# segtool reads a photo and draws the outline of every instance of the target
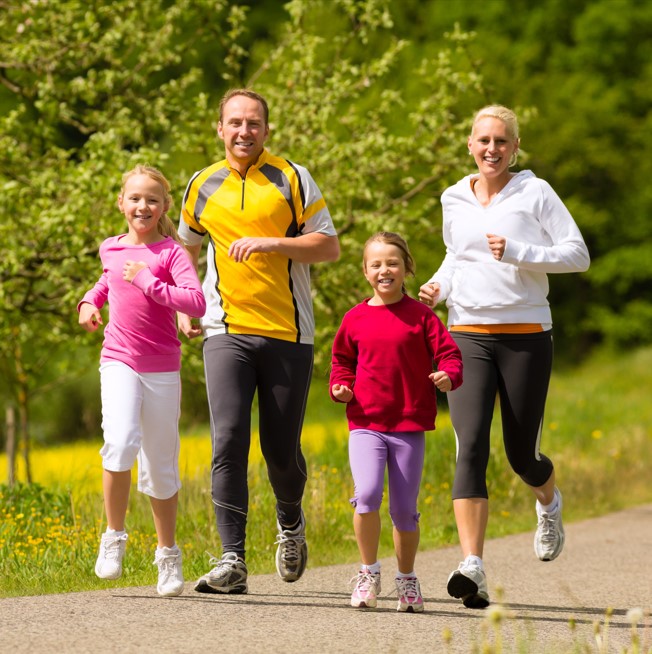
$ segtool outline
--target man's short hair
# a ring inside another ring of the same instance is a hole
[[[269,111],[267,102],[263,96],[250,89],[241,88],[239,89],[231,89],[225,93],[220,102],[219,107],[219,121],[222,122],[223,113],[224,107],[229,100],[237,96],[244,96],[250,98],[259,102],[263,109],[264,119],[265,125],[268,125],[269,119]]]

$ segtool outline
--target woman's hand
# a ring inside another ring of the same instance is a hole
[[[421,286],[418,295],[420,301],[429,306],[435,306],[439,300],[440,292],[440,284],[436,282],[430,282]]]
[[[506,241],[505,237],[500,236],[493,234],[487,234],[489,248],[494,258],[499,261],[501,260],[504,254],[506,245]]]

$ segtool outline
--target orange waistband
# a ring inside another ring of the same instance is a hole
[[[449,327],[449,331],[494,334],[521,334],[542,332],[543,328],[541,324],[533,323],[512,323],[514,324],[504,323],[506,324],[468,325],[457,325]]]

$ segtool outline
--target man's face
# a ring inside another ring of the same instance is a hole
[[[225,105],[222,112],[222,119],[218,124],[218,136],[225,142],[226,157],[230,164],[244,174],[247,168],[257,160],[263,150],[269,131],[269,126],[265,123],[263,107],[257,100],[244,96],[237,95],[231,98]]]

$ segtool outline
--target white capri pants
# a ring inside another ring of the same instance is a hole
[[[104,470],[118,472],[131,470],[137,458],[138,464],[138,478],[137,487],[140,492],[157,499],[169,499],[180,489],[179,458],[180,443],[178,424],[180,412],[181,387],[180,372],[138,373],[122,362],[113,361],[100,364],[100,368],[103,427],[105,445],[100,450]]]

